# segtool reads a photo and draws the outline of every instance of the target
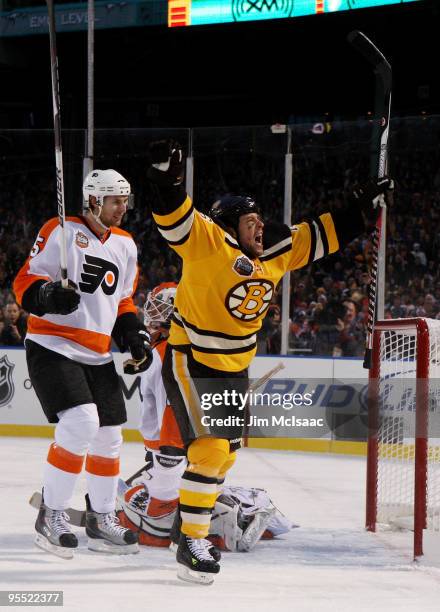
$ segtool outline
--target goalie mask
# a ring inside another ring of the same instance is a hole
[[[177,284],[172,281],[167,283],[162,283],[154,288],[147,296],[147,300],[144,306],[144,323],[148,330],[152,336],[153,341],[157,341],[160,336],[166,337],[169,329],[174,308],[174,302],[177,289]]]

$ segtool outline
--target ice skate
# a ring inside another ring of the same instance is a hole
[[[63,510],[54,510],[47,507],[44,503],[44,498],[41,503],[35,526],[37,533],[35,540],[35,544],[39,547],[62,558],[69,559],[73,558],[73,549],[78,547],[78,540],[75,534],[72,532],[68,523],[69,517]]]
[[[138,539],[138,535],[132,531],[120,525],[119,520],[114,512],[102,513],[95,512],[91,507],[88,496],[86,496],[87,509],[86,514],[86,533],[88,536],[88,548],[93,551],[117,554],[130,554],[139,552]]]
[[[220,571],[220,565],[213,557],[210,552],[212,545],[207,539],[196,539],[181,533],[177,550],[176,559],[179,565],[177,574],[179,578],[185,581],[208,585],[214,583],[214,575]]]
[[[182,521],[181,522],[180,512],[178,508],[173,523],[170,533],[170,543],[169,548],[173,553],[177,553],[181,532],[180,530]],[[221,560],[221,553],[219,549],[213,544],[209,542],[211,547],[210,549],[210,553],[214,560],[218,562]]]

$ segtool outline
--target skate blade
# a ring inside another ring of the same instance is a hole
[[[178,548],[178,544],[171,542],[169,546],[169,549],[172,553],[176,553]]]
[[[88,549],[97,552],[101,552],[120,555],[133,554],[137,553],[140,551],[139,547],[137,543],[130,545],[117,545],[107,541],[106,540],[89,538],[88,541]]]
[[[72,559],[74,556],[73,549],[65,547],[55,545],[50,542],[41,534],[37,534],[34,542],[37,547],[64,559]]]
[[[177,564],[179,565],[177,573],[178,578],[184,581],[194,583],[206,585],[211,585],[214,581],[214,575],[210,573],[197,572],[188,568],[181,564]]]

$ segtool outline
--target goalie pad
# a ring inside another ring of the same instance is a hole
[[[209,539],[220,549],[232,551],[247,552],[253,549],[265,531],[272,516],[276,511],[276,507],[263,508],[265,507],[255,508],[253,512],[245,514],[243,511],[239,500],[233,496],[224,493],[217,498],[211,522]]]
[[[239,516],[240,508],[238,503],[227,495],[222,494],[217,498],[211,519],[210,530],[208,538],[215,546],[221,550],[226,550],[233,551],[237,550],[237,545],[243,535],[243,531],[239,525]]]
[[[244,528],[246,529],[250,523],[249,518],[260,512],[267,511],[274,509],[275,511],[269,513],[269,519],[266,526],[266,530],[263,533],[263,539],[270,539],[274,537],[288,532],[292,529],[299,526],[285,517],[273,503],[266,490],[259,488],[251,488],[239,486],[226,486],[223,490],[224,493],[239,503]]]
[[[246,552],[252,550],[260,539],[269,539],[288,531],[295,526],[275,507],[266,491],[262,489],[241,487],[224,487],[223,492],[217,499],[211,519],[209,538],[215,546],[222,550]],[[129,488],[120,478],[118,486],[118,515],[122,525],[139,533],[139,543],[147,546],[166,547],[170,545],[170,534],[178,506],[178,499],[168,501],[158,500],[150,495],[146,481]]]
[[[160,547],[168,547],[170,543],[170,533],[178,505],[178,499],[170,500],[159,500],[150,496],[147,486],[143,483],[132,487],[127,487],[124,481],[120,480],[118,488],[118,516],[121,524],[139,534],[139,544]]]

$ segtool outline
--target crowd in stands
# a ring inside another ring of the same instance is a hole
[[[440,318],[440,147],[404,147],[393,156],[392,173],[396,183],[393,204],[389,207],[387,235],[385,318],[421,316]],[[363,356],[368,305],[369,272],[372,250],[371,234],[365,233],[337,254],[291,274],[289,354],[358,357]],[[43,222],[53,215],[53,180],[49,160],[47,172],[31,178],[10,171],[0,176],[0,344],[20,345],[25,334],[26,316],[19,308],[11,291],[14,276],[24,261]],[[284,185],[284,157],[248,150],[245,154],[226,150],[220,153],[195,158],[194,200],[197,207],[204,212],[224,192],[251,194],[262,206],[266,218],[282,220]],[[324,210],[344,207],[349,188],[368,177],[368,156],[355,157],[350,150],[343,151],[335,146],[324,151],[318,148],[305,149],[294,160],[294,221]],[[133,233],[139,252],[140,275],[135,301],[141,312],[149,290],[162,281],[179,281],[181,267],[180,260],[167,246],[157,231],[148,211],[148,191],[145,186],[142,164],[138,159],[137,164],[115,165],[135,185],[136,209],[129,213],[125,227]],[[258,353],[279,353],[281,349],[281,286],[278,286],[259,336]]]

